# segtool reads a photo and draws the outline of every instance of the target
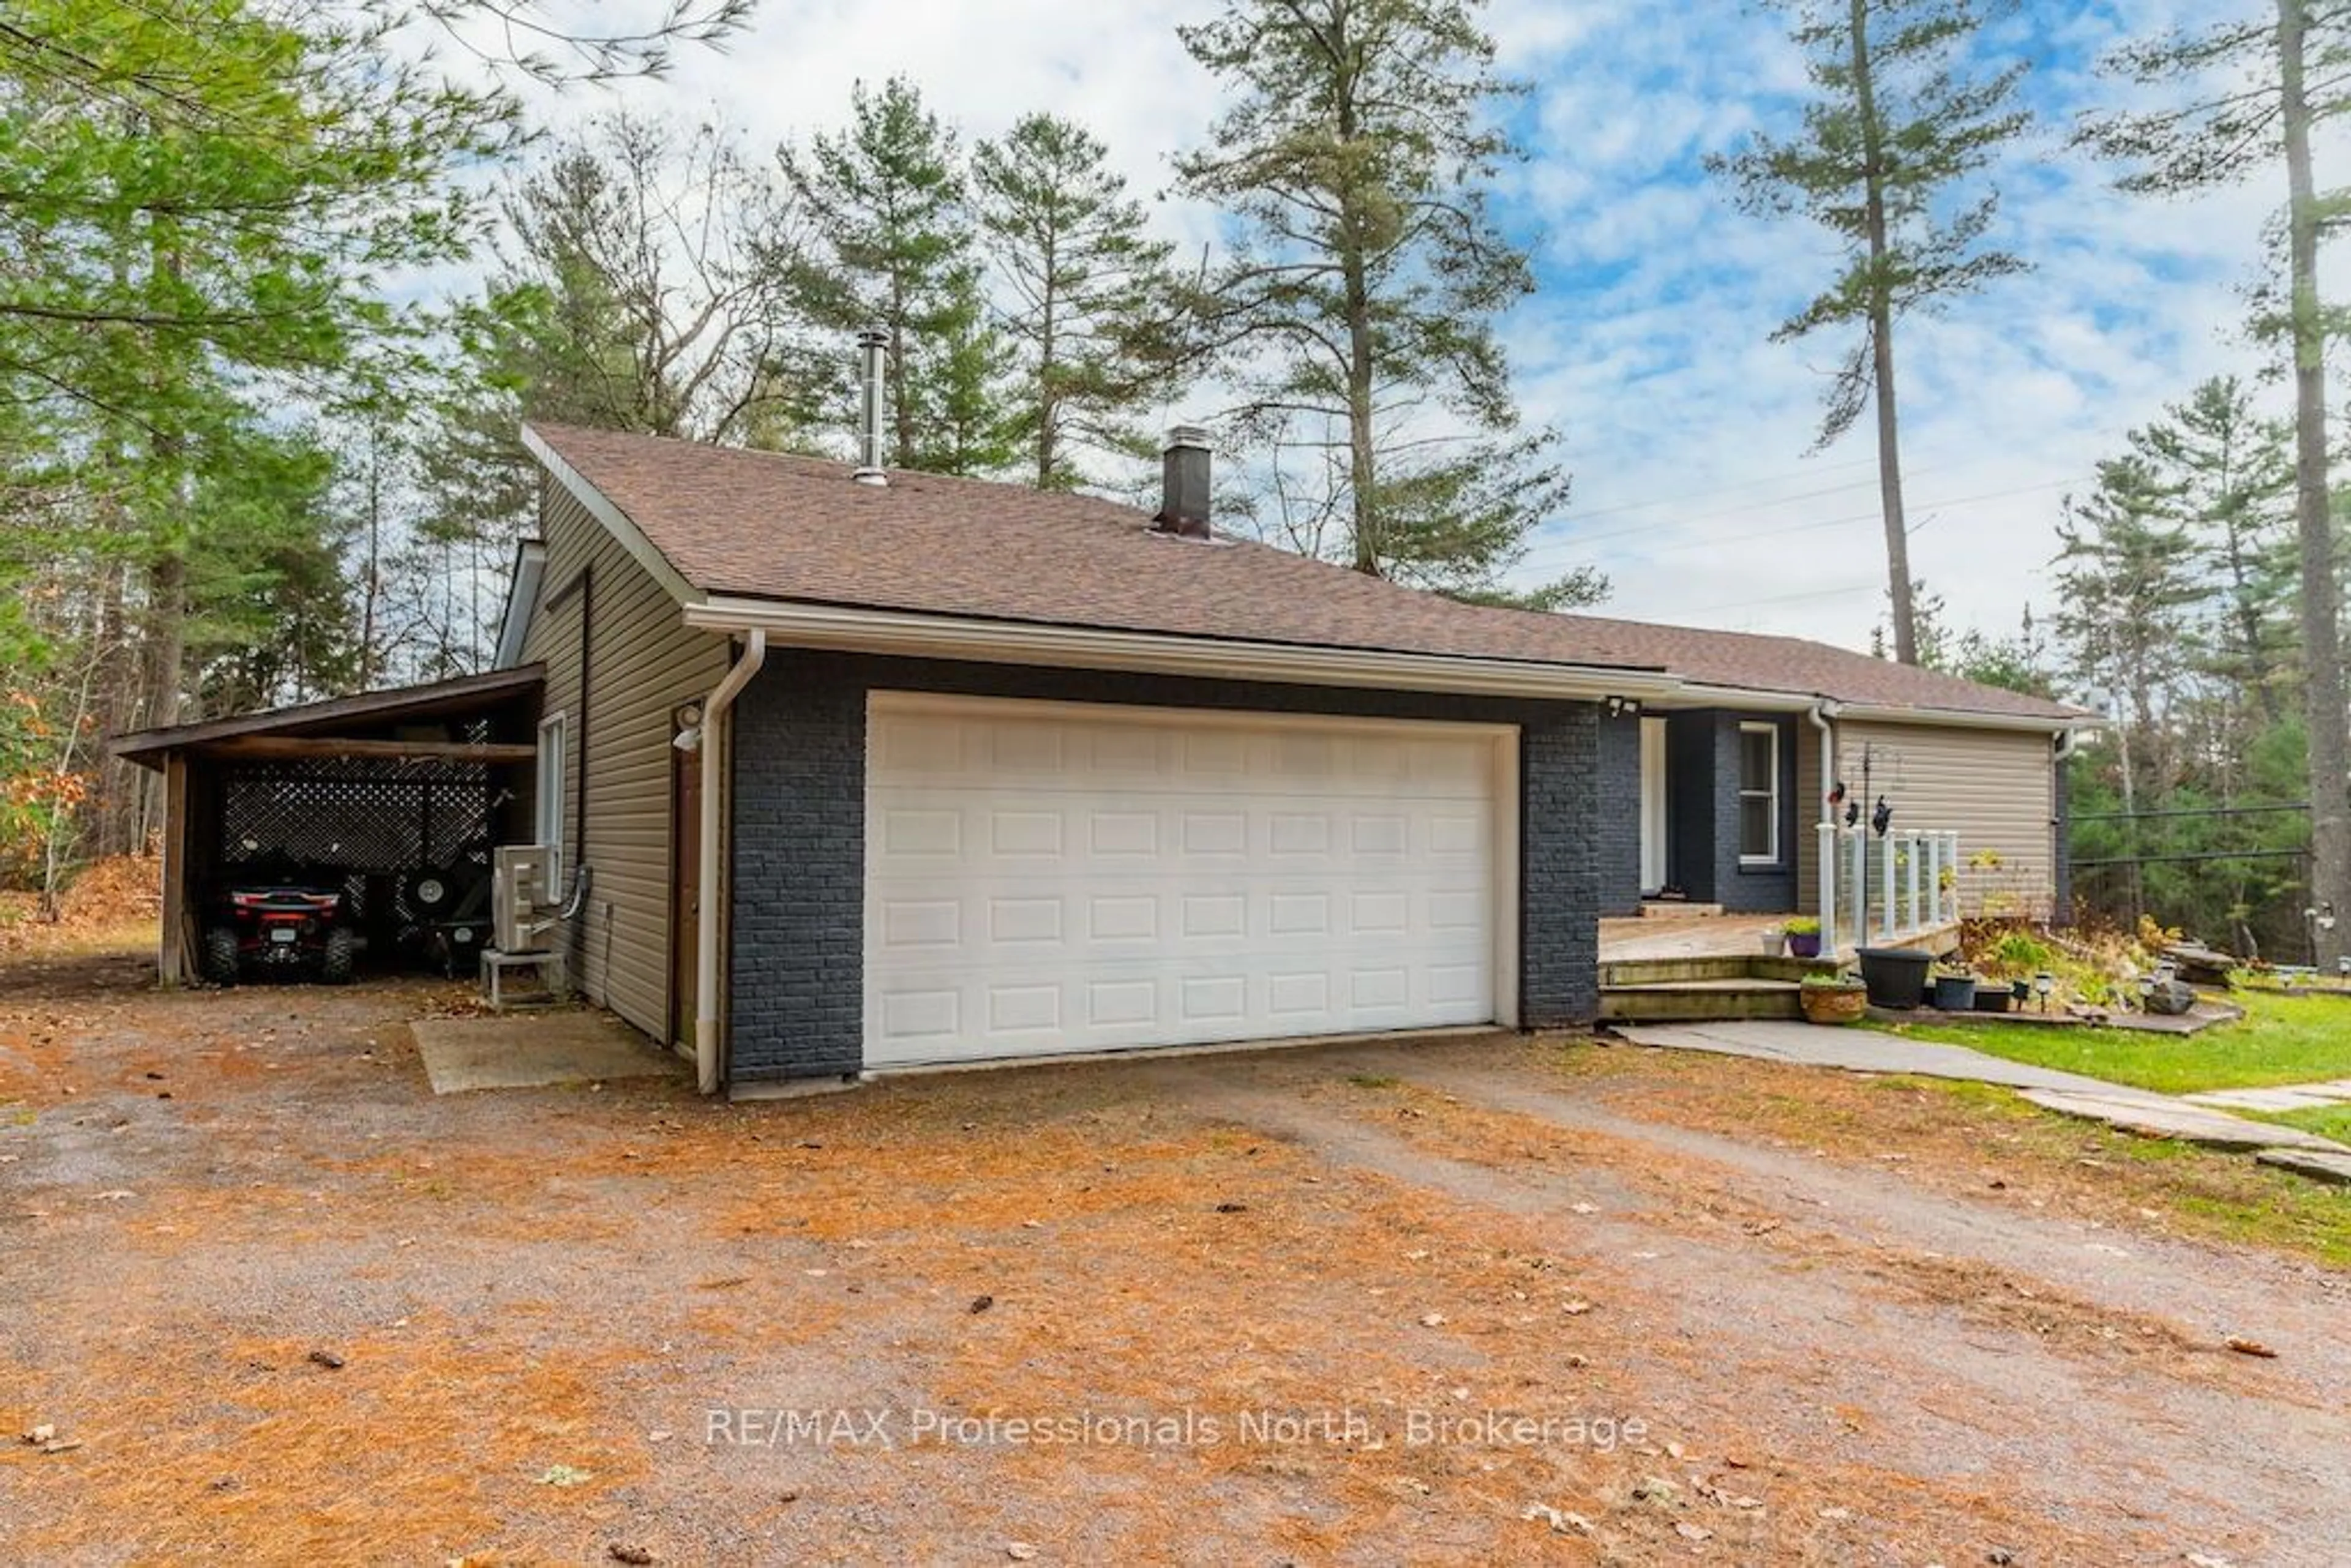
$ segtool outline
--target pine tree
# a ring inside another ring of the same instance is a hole
[[[2130,438],[2135,450],[2165,475],[2175,494],[2173,505],[2195,543],[2202,573],[2215,584],[2212,619],[2198,638],[2198,664],[2232,696],[2247,696],[2269,726],[2283,718],[2283,691],[2293,663],[2293,630],[2284,613],[2293,594],[2294,562],[2287,512],[2293,480],[2283,428],[2255,416],[2247,390],[2233,377],[2216,377],[2199,385],[2187,402],[2167,407],[2165,418]]]
[[[2174,748],[2168,726],[2168,698],[2187,655],[2177,626],[2205,601],[2206,591],[2195,575],[2195,546],[2176,515],[2177,490],[2137,455],[2101,462],[2096,487],[2085,500],[2067,500],[2059,528],[2057,633],[2069,651],[2072,674],[2120,721],[2113,727],[2123,810],[2129,812],[2150,793],[2160,798],[2174,781]],[[2134,883],[2133,917],[2146,910],[2144,887]]]
[[[1081,453],[1133,460],[1149,454],[1152,434],[1137,423],[1144,408],[1171,398],[1180,361],[1168,349],[1164,326],[1175,304],[1171,243],[1149,237],[1144,206],[1127,194],[1124,179],[1110,167],[1105,145],[1074,121],[1039,112],[1021,118],[1002,139],[978,144],[973,158],[973,196],[983,244],[1007,288],[1006,327],[1019,368],[1012,410],[1035,486],[1067,490],[1089,482]]]
[[[1866,407],[1874,409],[1896,658],[1907,664],[1919,662],[1901,471],[1896,323],[2023,268],[2021,258],[1983,243],[1996,209],[1997,193],[1982,186],[1981,171],[2029,125],[2016,97],[2022,64],[1983,74],[1967,68],[1982,45],[1984,14],[1970,0],[1778,0],[1788,13],[1813,89],[1800,132],[1784,139],[1760,135],[1747,150],[1709,165],[1730,179],[1741,208],[1765,216],[1802,216],[1827,230],[1840,243],[1843,262],[1835,277],[1773,333],[1773,341],[1792,341],[1822,330],[1860,329],[1825,395],[1816,451],[1844,436]]]
[[[913,82],[893,77],[875,93],[860,82],[853,90],[852,124],[841,133],[817,133],[805,149],[786,145],[778,153],[790,192],[811,232],[815,253],[792,270],[801,307],[810,320],[846,342],[851,332],[871,329],[884,332],[883,377],[888,461],[896,466],[978,475],[1006,466],[1013,457],[1014,441],[997,377],[1005,360],[983,309],[959,137],[923,103]]]
[[[534,514],[539,475],[518,441],[521,423],[533,419],[682,438],[765,445],[806,444],[820,413],[802,369],[815,351],[798,319],[791,284],[798,236],[772,172],[747,162],[727,134],[615,112],[595,120],[507,186],[499,204],[506,223],[499,265],[456,323],[462,364],[434,401],[416,450],[431,531],[450,540],[475,535],[501,563]]]
[[[1235,0],[1218,20],[1178,29],[1187,51],[1217,77],[1232,100],[1203,150],[1177,159],[1180,190],[1224,210],[1236,235],[1233,256],[1209,281],[1201,304],[1205,341],[1226,355],[1248,396],[1238,433],[1270,448],[1274,529],[1300,547],[1343,560],[1359,570],[1454,592],[1498,597],[1500,575],[1523,556],[1527,534],[1564,507],[1569,480],[1552,458],[1553,434],[1520,427],[1495,319],[1532,288],[1528,258],[1492,222],[1486,187],[1515,151],[1498,111],[1520,88],[1495,75],[1493,40],[1479,27],[1476,0]],[[1537,591],[1541,601],[1556,605],[1596,597],[1603,584],[1586,571]]]
[[[2105,115],[2085,127],[2085,139],[2126,165],[2124,188],[2160,194],[2189,193],[2261,178],[2273,180],[2283,201],[2285,305],[2254,325],[2283,348],[2295,391],[2294,494],[2313,859],[2313,900],[2322,913],[2315,962],[2331,970],[2351,940],[2351,732],[2342,650],[2342,592],[2329,474],[2325,350],[2335,317],[2322,298],[2318,268],[2321,240],[2340,225],[2346,193],[2318,189],[2312,154],[2313,130],[2351,110],[2351,7],[2306,0],[2276,0],[2268,15],[2256,11],[2125,48],[2108,65],[2115,75],[2171,92],[2174,101],[2158,109]]]

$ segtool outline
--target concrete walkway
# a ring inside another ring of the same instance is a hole
[[[627,1025],[607,1014],[583,1008],[548,1011],[418,1020],[410,1027],[434,1092],[442,1094],[492,1089],[548,1086],[676,1074],[684,1070],[678,1058],[660,1051]]]
[[[2275,1112],[2323,1109],[2351,1103],[2351,1079],[2323,1082],[2206,1092],[2184,1096],[2192,1103],[2220,1109]]]
[[[1709,1023],[1619,1027],[1616,1032],[1637,1045],[1701,1051],[1874,1073],[1900,1073],[1996,1084],[2018,1089],[2025,1099],[2046,1109],[2093,1119],[2145,1135],[2172,1137],[2215,1147],[2252,1151],[2294,1150],[2320,1157],[2320,1165],[2344,1162],[2344,1176],[2351,1179],[2351,1148],[2293,1127],[2249,1120],[2220,1108],[2081,1075],[2011,1061],[1957,1045],[1914,1040],[1871,1030],[1826,1028],[1773,1020],[1732,1020]]]

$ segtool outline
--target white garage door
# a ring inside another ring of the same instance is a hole
[[[867,823],[865,1052],[871,1065],[897,1065],[1489,1022],[1497,1014],[1497,852],[1508,808],[1497,801],[1509,732],[1468,726],[1364,724],[1296,718],[883,695],[872,698]]]

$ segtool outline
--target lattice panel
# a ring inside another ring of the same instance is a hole
[[[232,768],[222,775],[219,862],[225,866],[276,864],[359,873],[395,873],[455,862],[467,849],[490,838],[495,786],[490,768],[483,763],[442,760],[347,759],[326,764],[262,763]]]

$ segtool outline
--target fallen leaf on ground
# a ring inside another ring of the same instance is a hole
[[[2232,1336],[2226,1341],[2227,1348],[2241,1354],[2262,1358],[2273,1359],[2277,1357],[2278,1352],[2260,1341],[2240,1336]]]
[[[1552,1531],[1560,1533],[1591,1534],[1593,1527],[1590,1520],[1578,1513],[1562,1510],[1539,1502],[1530,1502],[1520,1515],[1521,1521],[1542,1521]]]

